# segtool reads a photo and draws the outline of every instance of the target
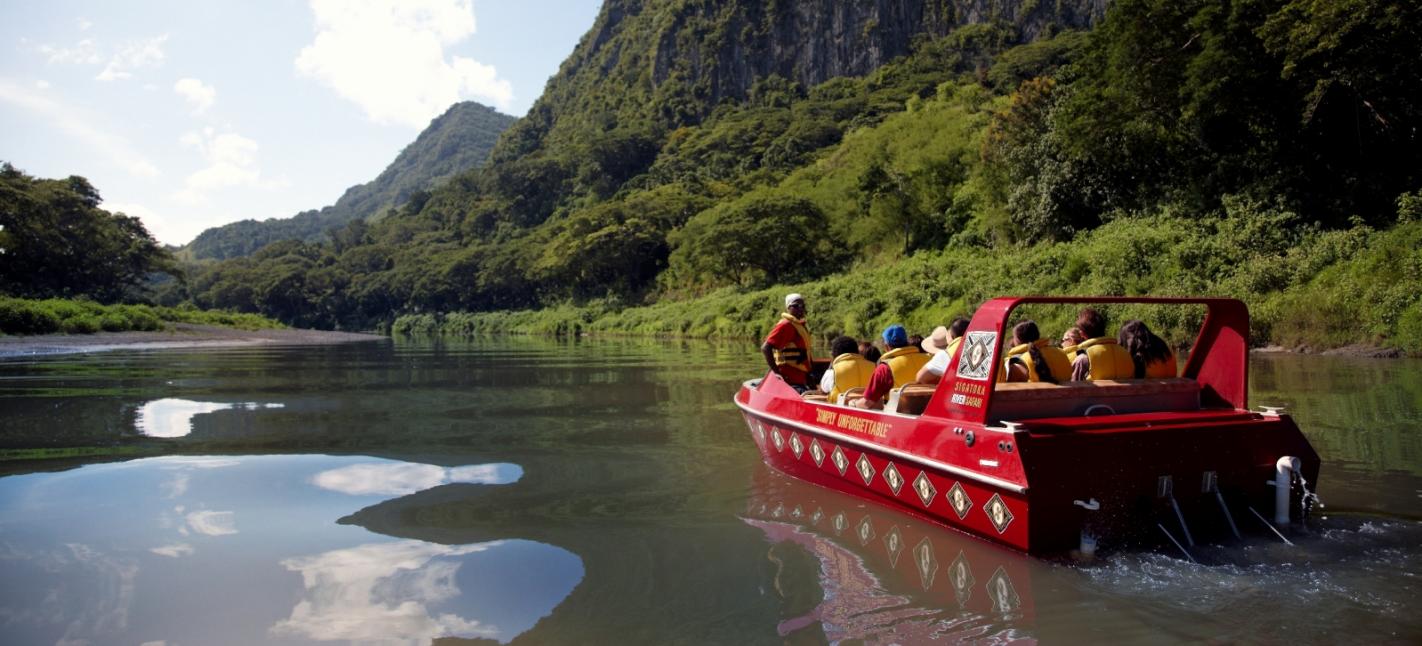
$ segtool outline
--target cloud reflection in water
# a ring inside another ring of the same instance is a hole
[[[192,418],[197,415],[230,409],[250,409],[283,408],[283,403],[233,403],[203,402],[172,398],[166,398],[148,402],[139,409],[136,418],[136,425],[139,432],[150,437],[173,438],[187,436],[192,430]]]
[[[498,547],[502,541],[458,546],[438,545],[409,539],[387,543],[368,544],[307,557],[290,558],[280,562],[284,568],[301,574],[307,596],[294,607],[290,617],[271,627],[272,634],[320,640],[399,641],[426,643],[441,636],[478,637],[497,637],[499,628],[449,613],[430,614],[429,606],[457,597],[460,593],[454,579],[462,563],[452,558]]]
[[[449,483],[504,484],[515,482],[522,476],[522,468],[513,464],[489,464],[452,467],[410,463],[362,463],[324,471],[313,477],[312,483],[321,488],[350,495],[407,495]]]

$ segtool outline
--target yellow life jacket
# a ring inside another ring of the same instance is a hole
[[[1119,345],[1116,339],[1111,337],[1097,337],[1083,342],[1077,346],[1078,352],[1086,352],[1089,362],[1088,380],[1098,380],[1133,379],[1135,371],[1134,363],[1128,351]]]
[[[798,334],[799,338],[799,344],[773,349],[776,366],[787,366],[808,373],[812,370],[813,361],[810,352],[812,341],[810,334],[804,320],[798,319],[787,313],[782,313],[782,319],[790,322]]]
[[[834,376],[834,384],[828,395],[828,401],[832,403],[837,402],[840,394],[852,388],[867,386],[874,370],[874,364],[857,353],[846,353],[835,357],[831,364]]]
[[[1062,346],[1061,349],[1071,361],[1075,361],[1079,351],[1079,345]]]
[[[999,381],[1005,381],[1008,370],[1014,358],[1022,361],[1027,369],[1029,383],[1041,381],[1038,373],[1038,369],[1028,349],[1033,345],[1037,346],[1050,371],[1053,378],[1058,382],[1070,381],[1072,371],[1071,361],[1062,350],[1050,345],[1047,339],[1040,339],[1031,344],[1023,344],[1013,347],[1005,357],[1003,369],[999,373]]]
[[[1170,355],[1167,359],[1155,361],[1146,365],[1145,378],[1173,378],[1178,376],[1176,358],[1172,350]]]
[[[888,365],[893,373],[894,381],[894,387],[898,388],[916,381],[918,371],[930,360],[931,356],[915,345],[892,349],[881,356],[880,362]]]

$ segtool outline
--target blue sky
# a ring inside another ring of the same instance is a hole
[[[181,245],[206,228],[242,219],[284,217],[333,203],[347,187],[373,179],[426,125],[458,100],[474,100],[521,117],[595,19],[601,0],[250,0],[242,2],[199,0],[115,2],[53,0],[46,2],[4,2],[0,12],[0,159],[36,177],[85,176],[100,190],[106,209],[140,217],[160,242]]]

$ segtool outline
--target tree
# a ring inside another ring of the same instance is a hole
[[[137,298],[137,291],[150,273],[180,274],[171,255],[156,242],[137,218],[98,209],[102,197],[86,179],[74,175],[61,181],[31,178],[6,162],[0,170],[0,247],[5,249],[0,267],[0,293],[23,297],[38,298],[86,296],[105,303]]]
[[[730,203],[711,208],[694,217],[671,238],[675,248],[671,257],[671,268],[679,280],[689,287],[726,285],[757,286],[817,276],[844,260],[845,250],[835,248],[825,225],[825,216],[814,204],[805,199],[762,190]]]

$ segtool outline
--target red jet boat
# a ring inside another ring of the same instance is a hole
[[[1181,545],[1270,522],[1283,527],[1302,518],[1310,506],[1307,484],[1317,482],[1319,458],[1291,418],[1277,409],[1249,410],[1247,400],[1249,316],[1242,301],[1221,298],[1009,297],[990,300],[977,310],[941,382],[935,386],[910,385],[892,394],[883,411],[865,410],[802,397],[776,374],[746,382],[734,397],[767,464],[788,475],[865,498],[1033,554],[1051,554],[1164,536]],[[1118,304],[1203,305],[1207,312],[1179,378],[1048,383],[998,383],[1010,314],[1023,304]]]

